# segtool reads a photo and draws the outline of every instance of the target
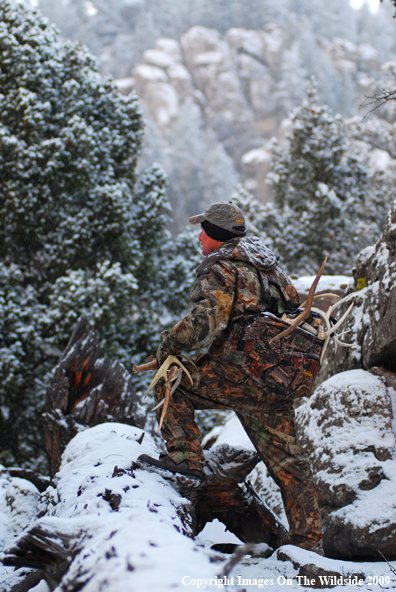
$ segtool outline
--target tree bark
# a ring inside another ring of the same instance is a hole
[[[69,441],[84,427],[90,427],[109,421],[115,421],[141,427],[142,420],[137,411],[137,397],[133,390],[131,377],[121,363],[111,361],[108,357],[102,356],[95,331],[83,316],[77,324],[65,351],[59,361],[47,393],[46,408],[43,418],[47,453],[49,461],[50,474],[52,478],[60,467],[61,456]]]

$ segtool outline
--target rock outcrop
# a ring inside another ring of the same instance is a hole
[[[368,370],[375,366],[383,368],[389,372],[396,373],[396,202],[394,202],[391,209],[386,227],[383,235],[376,245],[366,248],[358,255],[353,273],[353,279],[345,293],[357,292],[354,308],[344,327],[344,341],[354,345],[350,348],[341,348],[337,350],[333,347],[329,349],[326,361],[321,372],[322,379],[342,371],[360,368]]]
[[[357,560],[381,560],[381,552],[388,560],[396,558],[396,476],[395,435],[392,428],[392,398],[395,394],[388,389],[381,378],[362,370],[352,370],[335,375],[322,384],[305,404],[298,408],[296,420],[299,439],[307,456],[310,460],[316,481],[324,528],[324,547],[326,556],[336,558],[342,557]]]
[[[285,28],[277,23],[268,23],[261,31],[232,27],[223,35],[215,29],[199,26],[188,29],[179,40],[168,38],[158,38],[153,48],[144,52],[140,63],[132,69],[132,78],[116,81],[123,93],[135,88],[158,137],[148,138],[162,154],[156,154],[164,165],[172,168],[176,163],[166,163],[166,157],[177,158],[176,138],[184,133],[179,123],[183,118],[183,106],[192,104],[196,106],[195,126],[215,132],[212,138],[231,157],[234,168],[247,190],[263,201],[269,201],[271,197],[267,176],[272,156],[271,137],[276,136],[283,142],[288,128],[286,116],[304,99],[307,73],[300,68],[302,48],[299,43],[291,40]],[[331,66],[332,77],[340,84],[347,79],[354,79],[356,110],[364,95],[368,96],[374,92],[377,77],[388,78],[391,74],[389,63],[382,70],[377,51],[367,44],[356,45],[350,41],[338,38],[331,40],[320,37],[316,40],[317,60]],[[393,167],[394,160],[381,141],[381,155],[387,159],[385,168]],[[187,134],[192,132],[184,125]],[[161,149],[161,140],[166,143]],[[199,158],[198,149],[194,154]]]

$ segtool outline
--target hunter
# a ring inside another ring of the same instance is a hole
[[[311,394],[314,380],[319,369],[320,343],[300,329],[271,345],[270,340],[289,326],[281,317],[285,314],[291,314],[298,308],[298,295],[290,279],[277,263],[278,258],[256,237],[247,237],[244,214],[234,203],[214,203],[204,213],[189,218],[190,224],[201,224],[200,240],[204,257],[196,272],[196,278],[191,297],[193,305],[190,313],[168,331],[162,333],[163,340],[155,356],[160,367],[168,356],[208,347],[207,353],[194,357],[197,370],[192,371],[193,387],[184,373],[180,384],[171,397],[163,423],[161,433],[166,442],[167,454],[157,459],[142,454],[140,460],[150,465],[202,479],[205,460],[201,444],[202,436],[194,418],[194,409],[229,409],[235,412],[273,479],[280,488],[288,521],[291,544],[323,554],[321,524],[317,495],[310,468],[296,439],[293,399]],[[154,391],[157,405],[164,397],[164,386],[161,380]],[[162,412],[158,409],[158,420]]]

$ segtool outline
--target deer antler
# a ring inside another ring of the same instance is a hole
[[[314,295],[313,300],[315,300],[327,297],[335,297],[339,299],[340,297],[340,296],[334,293],[324,293],[320,294]],[[306,306],[307,301],[306,301],[300,305],[301,308]]]
[[[300,324],[310,316],[311,309],[313,301],[316,288],[318,284],[320,278],[324,270],[328,258],[327,254],[318,273],[309,291],[307,299],[303,313],[301,313],[287,329],[274,337],[269,341],[270,344],[278,340],[282,337],[286,336],[293,332]]]
[[[154,377],[145,394],[146,397],[149,393],[155,386],[162,377],[167,381],[167,372],[169,368],[172,364],[176,364],[187,374],[192,386],[193,384],[193,380],[190,374],[183,364],[179,361],[177,357],[172,355],[168,356],[164,363],[163,363]]]
[[[169,370],[167,372],[167,381],[165,391],[165,395],[163,400],[164,404],[158,428],[158,433],[160,432],[169,404],[171,396],[177,387],[181,380],[182,372],[181,368],[176,368],[178,367],[174,366]],[[172,386],[171,384],[174,379],[176,384]]]
[[[350,347],[354,344],[345,344],[336,336],[335,332],[345,321],[349,315],[355,303],[352,303],[348,309],[335,325],[331,327],[330,322],[330,316],[336,305],[334,305],[328,309],[327,313],[325,313],[321,310],[316,308],[312,308],[311,310],[316,313],[320,315],[324,321],[326,326],[324,333],[326,337],[323,346],[320,359],[320,363],[322,363],[331,336],[333,336],[337,345],[348,347]],[[342,300],[345,302],[345,300],[349,299],[350,294],[349,296]],[[337,305],[340,303],[336,303]]]

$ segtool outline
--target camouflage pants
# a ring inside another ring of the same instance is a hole
[[[190,468],[202,469],[205,460],[201,445],[202,437],[194,418],[194,409],[229,409],[235,411],[244,428],[272,477],[280,488],[290,528],[291,543],[310,549],[316,549],[322,538],[320,517],[316,491],[310,468],[295,437],[293,398],[280,400],[270,387],[263,387],[254,382],[239,366],[220,363],[219,359],[207,354],[194,359],[199,371],[192,372],[193,386],[184,374],[179,387],[171,399],[162,428],[162,435],[165,440],[169,457],[177,463],[186,459]],[[156,404],[164,397],[164,386],[157,386],[155,392]],[[157,412],[157,421],[161,414],[161,407]]]

